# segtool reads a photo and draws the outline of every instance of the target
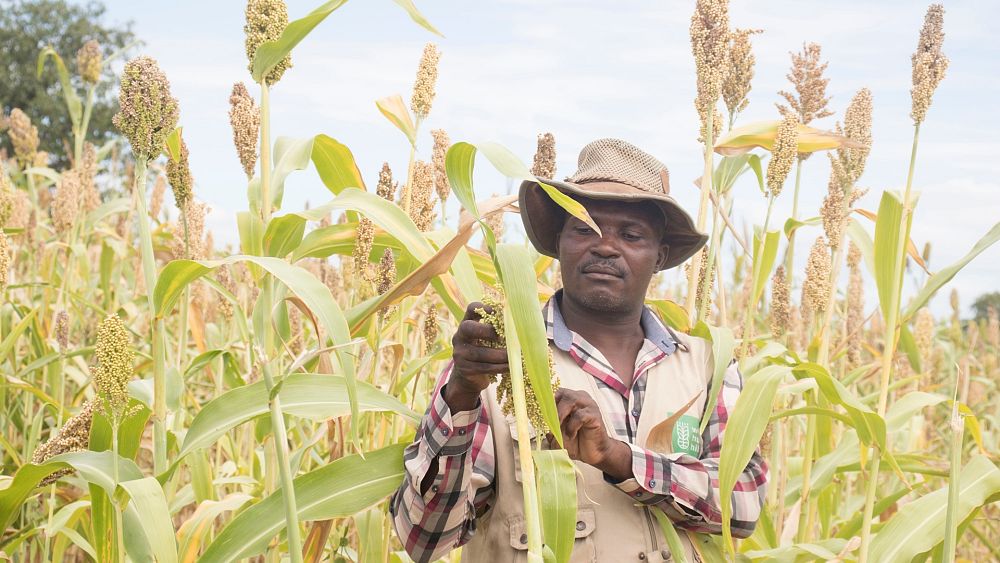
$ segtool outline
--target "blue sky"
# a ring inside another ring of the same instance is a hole
[[[693,0],[656,2],[497,0],[490,2],[417,1],[422,11],[446,36],[440,39],[417,27],[391,0],[354,0],[335,12],[292,53],[294,66],[272,91],[272,123],[276,136],[307,137],[323,132],[350,146],[371,185],[383,160],[402,176],[408,156],[408,142],[375,110],[374,99],[399,92],[407,100],[424,42],[436,41],[442,52],[436,102],[418,145],[420,156],[429,160],[431,128],[445,128],[453,140],[498,141],[529,162],[538,132],[552,131],[557,140],[559,178],[572,173],[579,149],[592,139],[611,136],[626,139],[659,157],[671,170],[674,194],[688,209],[697,210],[697,193],[691,181],[701,172],[694,97],[694,69],[687,36]],[[912,130],[909,114],[910,60],[927,4],[913,1],[732,1],[732,26],[765,29],[754,41],[757,71],[743,123],[776,117],[777,90],[787,89],[788,52],[799,49],[804,41],[818,41],[828,62],[830,106],[839,116],[855,91],[868,86],[874,95],[874,145],[861,185],[873,189],[858,206],[875,210],[882,189],[900,189],[905,180]],[[1000,97],[1000,47],[992,27],[1000,18],[1000,4],[966,1],[945,2],[945,51],[952,61],[923,128],[914,188],[922,193],[912,232],[918,246],[932,239],[931,270],[938,270],[962,256],[1000,217],[999,119],[994,104]],[[236,241],[234,213],[246,208],[245,180],[233,147],[227,116],[229,91],[236,80],[249,81],[243,45],[243,1],[155,2],[108,1],[109,22],[133,21],[145,45],[140,52],[156,57],[172,82],[191,155],[196,195],[212,207],[208,223],[221,243]],[[982,254],[953,281],[967,306],[977,294],[999,289],[1000,246]],[[313,171],[303,171],[288,180],[284,205],[288,211],[331,198]],[[828,165],[823,157],[806,161],[800,205],[807,216],[815,215],[826,188]],[[749,177],[737,185],[736,216],[747,223],[762,221],[766,204]],[[510,185],[483,161],[478,165],[477,190],[481,197],[508,191]],[[320,4],[320,0],[289,0],[290,17],[299,18]],[[791,214],[790,185],[775,204],[777,218]],[[937,313],[948,310],[944,294],[934,301]],[[804,232],[803,252],[819,230]],[[836,116],[814,123],[832,129]],[[508,220],[513,239],[519,224]]]

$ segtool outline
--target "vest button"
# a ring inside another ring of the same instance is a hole
[[[646,555],[644,552],[640,552],[638,555],[639,560],[644,560],[646,559]]]
[[[663,549],[665,550],[661,550],[661,558],[665,561],[672,561],[672,554],[669,550]]]
[[[638,417],[640,416],[640,412],[638,409],[634,409],[631,413],[633,417],[639,418]]]
[[[576,530],[581,531],[582,531],[586,528],[586,524],[582,521],[578,521],[576,524]]]
[[[519,539],[520,543],[523,544],[527,544],[528,539],[527,534],[522,534]]]

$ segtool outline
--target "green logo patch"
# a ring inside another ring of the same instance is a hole
[[[672,450],[676,453],[685,453],[696,457],[700,455],[701,441],[699,430],[699,418],[689,415],[682,415],[677,421],[674,427],[672,439]]]

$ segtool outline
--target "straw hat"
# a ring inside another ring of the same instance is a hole
[[[631,144],[621,140],[605,138],[594,141],[584,147],[579,155],[577,172],[563,181],[540,178],[540,180],[571,197],[632,202],[657,205],[663,212],[665,229],[663,240],[669,247],[668,260],[662,269],[668,269],[681,264],[699,250],[708,239],[707,235],[698,231],[689,215],[669,194],[669,176],[666,166],[653,157]],[[528,238],[541,254],[557,258],[556,236],[562,229],[565,211],[554,202],[535,181],[526,180],[521,184],[519,194],[520,213]]]

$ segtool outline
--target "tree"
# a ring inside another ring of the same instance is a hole
[[[1000,312],[1000,292],[983,293],[975,300],[971,306],[974,312],[974,317],[976,321],[988,318],[988,310],[991,306]]]
[[[80,92],[82,83],[76,68],[76,53],[86,40],[95,39],[100,43],[104,57],[135,43],[132,22],[111,26],[104,23],[105,7],[99,0],[70,5],[66,0],[0,0],[0,94],[0,108],[6,116],[14,107],[21,108],[38,128],[40,140],[39,150],[49,151],[51,162],[64,164],[67,160],[67,147],[73,147],[72,124],[63,99],[55,66],[48,61],[39,79],[36,73],[39,51],[50,44],[63,59],[72,77],[73,84]],[[113,136],[115,132],[111,120],[117,110],[116,75],[109,66],[105,68],[95,94],[95,102],[87,134],[89,139],[100,142]],[[1,135],[0,148],[12,151],[7,135]]]

